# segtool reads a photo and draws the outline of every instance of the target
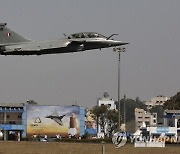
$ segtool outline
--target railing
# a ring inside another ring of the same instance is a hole
[[[23,121],[24,120],[8,120],[5,122],[4,120],[0,120],[0,124],[5,124],[18,125],[22,125]]]
[[[25,109],[18,107],[20,108],[10,107],[0,107],[0,112],[23,112],[24,110]]]

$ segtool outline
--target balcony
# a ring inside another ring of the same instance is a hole
[[[3,130],[9,130],[7,131],[14,130],[24,130],[25,129],[23,125],[18,125],[4,124],[0,124],[0,129]]]

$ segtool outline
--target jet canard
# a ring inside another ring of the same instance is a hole
[[[107,37],[95,32],[84,32],[72,34],[65,38],[58,39],[54,40],[44,41],[35,41],[25,38],[8,28],[6,23],[0,23],[0,54],[3,55],[35,55],[50,54],[67,53],[78,52],[87,50],[98,49],[113,47],[124,45],[129,44],[121,41],[113,40],[112,37],[113,36],[118,34],[112,34],[111,36]]]

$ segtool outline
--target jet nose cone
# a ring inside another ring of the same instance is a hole
[[[121,45],[126,45],[131,43],[123,42],[122,41]]]
[[[122,46],[120,45],[126,45],[130,43],[126,42],[124,42],[120,41],[116,44],[118,45]]]
[[[128,42],[116,41],[113,43],[112,42],[112,46],[120,46],[130,44]]]

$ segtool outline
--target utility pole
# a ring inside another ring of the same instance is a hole
[[[123,47],[117,47],[112,49],[114,50],[112,51],[118,52],[119,56],[118,61],[118,129],[117,127],[118,131],[120,131],[120,127],[121,123],[120,118],[121,117],[120,114],[120,60],[121,62],[120,58],[122,58],[120,56],[121,52],[125,52],[126,49]]]
[[[126,100],[126,95],[124,95],[124,122],[125,132],[126,130],[126,102],[125,104]]]

